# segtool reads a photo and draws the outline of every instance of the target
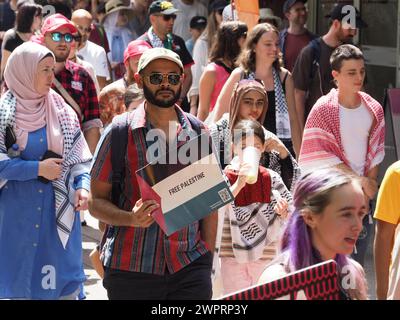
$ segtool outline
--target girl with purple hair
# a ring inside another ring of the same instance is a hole
[[[293,201],[294,210],[289,220],[281,241],[281,253],[264,271],[258,282],[263,283],[271,281],[301,269],[332,259],[337,262],[342,290],[345,297],[358,300],[367,299],[367,288],[364,271],[360,264],[348,257],[352,252],[355,244],[362,229],[362,221],[367,212],[367,208],[362,188],[359,180],[337,169],[322,169],[310,173],[302,177],[296,186]]]

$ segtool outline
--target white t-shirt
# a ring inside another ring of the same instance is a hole
[[[196,95],[199,95],[199,85],[200,79],[208,63],[208,44],[206,38],[200,35],[200,38],[195,42],[193,50],[193,59],[195,63],[191,66],[192,76],[192,84],[188,94],[189,97]]]
[[[366,160],[370,130],[373,122],[373,117],[364,103],[362,103],[359,107],[352,109],[346,108],[340,105],[339,107],[340,125],[340,132],[342,144],[344,149],[345,155],[349,162],[351,167],[358,175],[363,176]]]
[[[107,56],[105,50],[100,46],[90,41],[87,41],[85,46],[76,53],[81,56],[84,60],[90,63],[93,67],[96,73],[96,76],[105,77],[107,81],[110,79],[110,75],[107,60]]]
[[[177,17],[174,24],[173,33],[181,37],[186,41],[191,38],[190,29],[190,20],[195,16],[202,16],[207,18],[208,14],[207,8],[198,0],[194,0],[193,4],[191,5],[184,4],[181,0],[172,0],[173,5],[177,9],[181,11],[177,13]]]
[[[232,14],[232,5],[230,4],[224,8],[222,16],[223,16],[223,21],[235,21],[239,20],[238,17],[237,11],[234,9]]]

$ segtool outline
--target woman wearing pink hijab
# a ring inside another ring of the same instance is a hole
[[[85,276],[83,272],[80,218],[75,218],[76,212],[87,209],[87,202],[90,179],[88,175],[91,155],[80,128],[76,114],[57,93],[50,89],[54,76],[55,57],[46,47],[32,42],[26,42],[13,51],[6,66],[4,77],[9,90],[1,97],[0,106],[0,299],[75,299],[81,296]]]

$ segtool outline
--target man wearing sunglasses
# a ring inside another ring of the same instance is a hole
[[[43,24],[39,41],[54,53],[56,60],[55,73],[55,77],[58,81],[58,84],[54,81],[52,86],[76,112],[80,121],[82,130],[86,140],[92,153],[94,152],[100,137],[101,124],[97,94],[95,85],[90,75],[83,67],[67,59],[71,50],[71,45],[75,38],[77,30],[73,24],[64,16],[60,14],[55,14],[46,18]]]
[[[83,59],[85,61],[89,62],[94,68],[96,74],[97,80],[99,84],[100,90],[105,87],[107,81],[110,80],[110,72],[108,66],[108,61],[105,49],[94,43],[88,40],[92,30],[93,24],[92,26],[93,19],[91,14],[87,11],[83,9],[80,9],[73,12],[71,20],[82,35],[82,41],[81,45],[78,49],[78,53]]]
[[[188,100],[186,97],[191,85],[192,81],[191,65],[195,64],[192,58],[186,47],[184,40],[180,37],[172,33],[175,20],[179,11],[175,8],[171,2],[157,0],[152,3],[149,8],[149,13],[151,26],[147,33],[146,33],[137,39],[143,40],[149,43],[153,48],[164,48],[172,50],[179,55],[184,67],[184,78],[180,98],[179,96],[178,104],[182,107],[184,111],[189,111],[190,108]]]
[[[127,153],[122,159],[128,159],[122,184],[124,188],[117,206],[110,201],[110,195],[112,191],[112,175],[111,152],[117,152],[111,146],[111,126],[106,129],[97,153],[91,174],[91,187],[90,212],[97,218],[113,228],[108,231],[102,251],[105,274],[103,283],[111,300],[161,300],[210,299],[212,295],[211,280],[212,255],[215,245],[217,221],[216,212],[167,237],[150,214],[159,206],[155,200],[142,200],[139,191],[139,187],[135,172],[152,160],[150,148],[164,148],[159,143],[166,139],[157,137],[150,138],[153,129],[161,130],[172,144],[184,141],[186,137],[203,133],[204,125],[196,118],[184,112],[176,105],[183,83],[183,65],[177,54],[165,48],[152,48],[145,51],[139,60],[138,71],[135,75],[136,82],[144,91],[145,101],[132,112],[113,120],[114,127],[119,121],[128,127],[129,136],[126,149],[119,151]]]

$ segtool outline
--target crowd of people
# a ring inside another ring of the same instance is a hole
[[[57,1],[10,0],[0,3],[1,79],[0,126],[0,299],[84,299],[84,276],[81,233],[87,211],[98,220],[103,237],[91,256],[94,267],[101,277],[109,299],[157,299],[166,300],[218,298],[328,260],[336,260],[340,280],[345,269],[350,271],[354,285],[345,287],[338,280],[342,299],[368,300],[368,283],[363,268],[375,221],[374,257],[376,273],[376,298],[381,299],[400,299],[399,240],[395,233],[400,221],[399,184],[399,161],[388,169],[379,188],[378,172],[385,155],[385,125],[382,105],[363,90],[366,71],[364,53],[351,42],[359,29],[368,27],[355,9],[354,25],[348,22],[343,4],[336,4],[329,14],[329,31],[320,37],[307,30],[307,0],[285,0],[282,9],[285,19],[275,16],[270,8],[261,8],[258,24],[250,27],[239,19],[234,0],[161,0]],[[160,207],[160,201],[142,199],[136,171],[157,160],[162,154],[152,155],[148,151],[201,135],[205,135],[219,162],[221,172],[235,200],[229,204],[167,237],[151,214]],[[253,148],[260,158],[255,180],[249,180],[249,164],[243,156],[247,148]],[[147,139],[152,130],[158,130],[158,139]]]

